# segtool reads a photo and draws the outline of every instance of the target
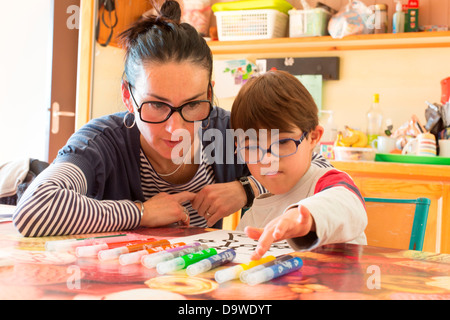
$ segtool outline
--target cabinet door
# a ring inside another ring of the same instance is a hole
[[[114,10],[110,11],[105,9],[105,5],[101,5],[98,11],[98,18],[97,22],[98,34],[98,42],[101,44],[107,44],[111,31],[111,27],[113,25],[111,38],[108,45],[120,47],[117,37],[120,33],[126,30],[130,25],[141,17],[143,13],[153,8],[152,7],[151,2],[147,0],[117,1],[106,0],[107,3],[115,3]],[[104,1],[100,1],[102,4]]]

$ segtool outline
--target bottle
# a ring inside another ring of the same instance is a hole
[[[396,1],[396,11],[393,16],[393,33],[403,33],[405,29],[405,14],[402,9],[402,5],[401,1]]]
[[[329,110],[322,110],[319,112],[325,115],[329,115],[327,119],[322,116],[321,119],[321,123],[324,129],[324,133],[318,146],[318,150],[315,150],[315,152],[320,154],[326,158],[330,160],[334,160],[334,143],[337,137],[337,126],[334,120],[333,115],[333,111]]]
[[[376,10],[375,19],[375,28],[374,32],[375,34],[386,33],[388,32],[388,19],[387,14],[388,6],[385,4],[375,4],[375,12]]]
[[[379,103],[379,94],[374,94],[373,101],[372,105],[367,114],[367,127],[368,145],[371,145],[372,141],[376,139],[380,135],[382,134],[383,117]]]

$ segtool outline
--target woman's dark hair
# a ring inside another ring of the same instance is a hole
[[[125,68],[124,72],[127,78],[127,81],[133,85],[142,65],[146,63],[156,63],[179,62],[187,61],[197,64],[209,72],[209,80],[211,80],[212,74],[212,53],[206,42],[193,26],[189,24],[180,22],[181,16],[181,8],[177,1],[165,1],[159,10],[157,15],[144,15],[129,28],[119,35],[122,46],[126,51],[125,58]]]

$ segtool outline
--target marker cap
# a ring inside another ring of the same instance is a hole
[[[266,268],[262,270],[249,274],[246,280],[249,285],[254,285],[265,282],[297,270],[303,266],[303,262],[299,257],[294,257],[294,258],[284,261],[279,264],[274,265]]]
[[[98,252],[98,259],[102,261],[117,259],[122,254],[128,253],[128,249],[125,247],[120,247],[118,248],[106,250],[102,250]]]
[[[160,274],[164,274],[184,268],[185,264],[185,260],[179,257],[177,258],[163,262],[157,264],[157,272]]]
[[[151,255],[143,256],[141,259],[141,264],[148,268],[152,268],[156,267],[158,263],[171,260],[178,257],[186,254],[195,252],[203,250],[208,248],[208,246],[204,244],[196,243],[192,243],[194,244],[189,244],[185,246],[167,250],[163,252],[157,253]]]
[[[211,269],[212,265],[210,261],[206,259],[201,261],[200,261],[187,267],[186,271],[189,276],[194,276],[207,271]]]
[[[142,250],[134,252],[123,254],[119,256],[119,263],[122,265],[127,265],[137,263],[141,260],[142,257],[147,255],[150,253],[146,250]]]
[[[267,268],[263,268],[265,269],[250,274],[247,276],[246,281],[249,285],[254,285],[268,281],[274,278],[274,274],[273,270],[269,267]]]
[[[223,270],[217,271],[215,274],[215,278],[216,282],[221,283],[235,279],[239,277],[239,275],[244,269],[241,265],[237,265]]]
[[[104,244],[100,244],[91,246],[84,246],[78,247],[75,249],[75,253],[77,257],[93,257],[97,256],[99,251],[108,249],[108,245],[106,243],[102,243]]]

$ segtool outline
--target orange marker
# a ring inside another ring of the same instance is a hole
[[[179,247],[186,245],[183,241],[178,243],[170,244],[151,248],[138,251],[129,253],[123,254],[119,256],[119,263],[122,265],[127,265],[131,264],[138,263],[141,261],[141,257],[146,255],[164,251],[168,249],[171,249]]]
[[[119,258],[120,255],[128,253],[160,246],[165,245],[169,245],[170,243],[168,240],[164,239],[162,240],[139,243],[107,250],[102,250],[98,252],[98,258],[103,261],[108,260]]]
[[[155,238],[144,238],[142,239],[134,239],[126,241],[115,242],[107,243],[102,243],[94,245],[86,246],[80,246],[75,249],[75,253],[77,257],[92,257],[97,256],[99,251],[104,250],[127,246],[134,244],[148,242],[158,240]]]

